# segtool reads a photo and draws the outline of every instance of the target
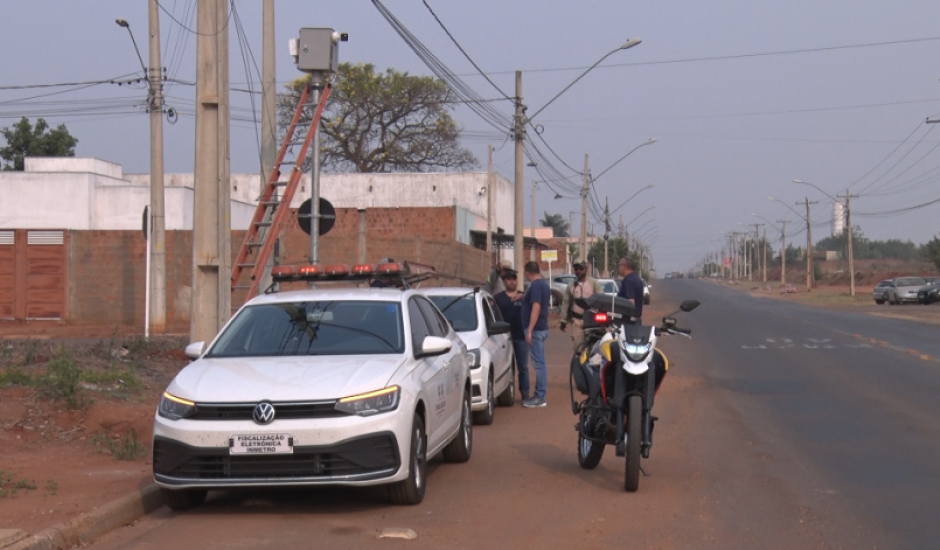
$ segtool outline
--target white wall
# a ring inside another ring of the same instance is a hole
[[[0,172],[0,228],[129,230],[140,228],[143,208],[149,203],[149,174],[124,174],[120,165],[92,158],[27,158],[25,172]],[[483,172],[470,173],[356,174],[322,174],[320,194],[338,208],[433,207],[459,206],[476,217],[465,221],[469,228],[486,230],[487,198],[479,192],[486,187],[487,174]],[[165,220],[167,230],[193,229],[193,174],[166,174],[165,179]],[[232,229],[246,229],[254,212],[260,190],[260,176],[256,174],[232,174]],[[513,184],[497,173],[494,182],[494,224],[509,234],[513,231]],[[303,177],[291,206],[296,207],[311,195],[309,174]]]

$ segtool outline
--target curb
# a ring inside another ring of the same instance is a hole
[[[163,506],[163,502],[158,487],[152,484],[64,523],[47,528],[38,533],[3,548],[3,550],[66,550],[75,546],[89,544],[106,534],[116,529],[127,525]]]

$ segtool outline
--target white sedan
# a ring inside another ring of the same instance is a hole
[[[487,292],[458,287],[442,287],[419,290],[429,297],[442,312],[467,346],[471,359],[472,407],[475,423],[486,425],[493,423],[496,405],[512,406],[515,399],[515,361],[509,333],[510,325],[503,321],[501,313],[492,296]]]
[[[446,461],[463,462],[471,458],[472,440],[470,369],[466,347],[437,308],[425,297],[410,289],[314,289],[264,295],[251,300],[231,319],[211,344],[192,343],[186,353],[197,359],[178,374],[165,391],[155,418],[153,441],[153,472],[167,505],[176,510],[201,505],[209,489],[280,486],[389,484],[389,499],[400,504],[419,504],[425,493],[428,460],[441,451]]]

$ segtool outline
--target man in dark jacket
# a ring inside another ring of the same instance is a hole
[[[635,259],[628,257],[626,258],[621,258],[618,263],[618,270],[623,279],[618,292],[617,296],[623,298],[632,300],[635,306],[636,324],[642,324],[641,318],[643,306],[643,295],[644,285],[642,280],[635,271]]]
[[[518,276],[516,271],[508,268],[503,270],[501,278],[506,290],[495,295],[494,299],[502,314],[503,319],[510,324],[511,330],[510,334],[514,353],[520,394],[523,399],[528,398],[530,385],[528,368],[529,348],[526,341],[525,330],[522,318],[522,303],[523,293],[518,290]]]

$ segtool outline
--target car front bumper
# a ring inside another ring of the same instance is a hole
[[[154,424],[153,455],[154,481],[161,486],[171,488],[222,488],[259,486],[334,485],[374,485],[398,481],[407,477],[413,419],[409,409],[399,406],[397,410],[368,417],[353,416],[332,418],[276,420],[264,427],[247,420],[170,420],[157,415]],[[293,453],[237,455],[230,454],[230,440],[233,435],[289,434],[293,441]]]

